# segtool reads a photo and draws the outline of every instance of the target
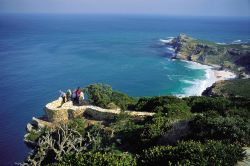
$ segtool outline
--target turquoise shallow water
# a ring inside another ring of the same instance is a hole
[[[108,15],[104,16],[96,15],[0,15],[0,22],[0,116],[0,165],[11,165],[16,161],[21,161],[27,154],[28,150],[22,141],[25,130],[25,125],[31,120],[32,116],[39,116],[43,115],[42,109],[44,104],[56,98],[60,89],[64,90],[99,82],[110,84],[114,89],[122,91],[134,96],[150,96],[172,94],[185,94],[188,88],[193,87],[192,83],[205,78],[205,70],[197,68],[192,68],[188,63],[180,61],[172,61],[168,58],[172,55],[167,52],[167,48],[162,46],[159,40],[182,33],[186,33],[197,38],[229,43],[238,40],[249,43],[250,35],[250,22],[246,19],[237,19],[239,20],[220,18],[215,19],[209,18],[189,18],[154,16],[116,16]]]

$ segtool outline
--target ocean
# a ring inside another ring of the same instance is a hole
[[[24,14],[20,15],[14,14],[1,14],[0,19],[0,165],[12,165],[16,162],[21,162],[30,151],[23,142],[26,124],[31,121],[32,117],[38,117],[44,115],[43,108],[45,104],[59,96],[59,90],[75,89],[78,85],[82,87],[94,83],[103,83],[111,85],[113,89],[121,91],[133,96],[185,95],[195,95],[199,88],[199,82],[207,79],[205,68],[187,62],[169,59],[172,55],[171,50],[161,43],[159,39],[166,39],[184,33],[197,38],[209,40],[220,43],[245,42],[250,42],[250,20],[245,18],[212,18],[156,16],[138,15],[74,15]]]

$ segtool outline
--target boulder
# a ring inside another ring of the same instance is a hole
[[[32,119],[32,123],[38,128],[42,128],[46,127],[50,128],[53,127],[53,124],[49,122],[43,120],[33,117]]]
[[[31,132],[33,129],[34,131],[34,129],[31,123],[28,123],[26,126],[26,130],[27,132]]]

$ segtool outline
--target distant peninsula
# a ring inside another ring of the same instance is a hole
[[[250,43],[225,44],[217,43],[209,41],[197,39],[191,37],[185,34],[180,34],[180,35],[170,40],[165,40],[164,44],[173,48],[174,52],[173,59],[178,59],[191,61],[196,62],[207,65],[212,65],[221,69],[228,69],[237,73],[239,77],[246,77],[250,72]]]

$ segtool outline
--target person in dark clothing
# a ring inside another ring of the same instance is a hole
[[[72,95],[72,93],[70,89],[68,89],[66,95],[66,97],[67,101],[71,101]]]

